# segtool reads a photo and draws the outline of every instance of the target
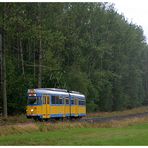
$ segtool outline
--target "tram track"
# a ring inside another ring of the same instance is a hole
[[[144,112],[142,113],[138,113],[126,115],[120,115],[122,116],[117,115],[109,117],[87,117],[77,120],[65,120],[61,121],[61,119],[59,122],[81,122],[96,123],[102,123],[114,121],[119,121],[127,119],[139,118],[148,117],[148,112]],[[35,121],[31,120],[33,121],[29,121],[22,123],[23,122],[19,123],[20,122],[14,123],[3,123],[1,122],[0,126],[2,126],[9,125],[7,126],[16,125],[23,126],[32,125],[38,123],[42,123],[39,121]],[[57,120],[55,121],[43,121],[46,123],[53,123],[53,124],[58,122],[59,121]]]
[[[134,114],[124,115],[121,116],[117,115],[109,117],[95,117],[83,119],[81,119],[81,121],[92,122],[90,123],[95,122],[104,122],[117,121],[126,119],[139,118],[148,117],[148,112],[143,112],[145,113],[138,113]]]

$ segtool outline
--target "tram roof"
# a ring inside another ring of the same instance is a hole
[[[50,88],[38,88],[36,89],[28,89],[28,93],[30,93],[32,91],[35,93],[52,94],[67,95],[71,94],[70,95],[72,96],[85,97],[84,95],[78,92],[74,91],[68,91],[65,89]]]

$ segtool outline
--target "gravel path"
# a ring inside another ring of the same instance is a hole
[[[148,117],[148,112],[143,112],[145,113],[139,113],[128,115],[117,116],[107,117],[96,117],[92,118],[82,119],[82,121],[93,122],[109,122],[114,120],[115,121],[121,120],[125,119],[136,118]]]

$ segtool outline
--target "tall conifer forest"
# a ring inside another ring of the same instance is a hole
[[[128,21],[124,15],[117,13],[114,4],[108,3],[83,3],[0,3],[0,44],[1,42],[0,51],[0,92],[0,106],[2,108],[7,106],[9,116],[18,113],[24,113],[27,101],[27,90],[31,88],[60,88],[78,91],[85,94],[87,101],[86,103],[88,112],[105,111],[112,111],[128,109],[148,104],[148,45],[144,36],[142,27],[132,22]]]

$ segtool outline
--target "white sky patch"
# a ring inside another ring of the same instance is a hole
[[[139,0],[138,1],[134,0],[136,1],[131,0],[127,1],[119,0],[117,1],[111,1],[115,4],[115,8],[117,9],[119,14],[123,13],[125,17],[129,22],[133,22],[133,23],[142,27],[144,32],[144,36],[146,36],[147,43],[148,41],[148,1],[144,0],[139,1]]]

